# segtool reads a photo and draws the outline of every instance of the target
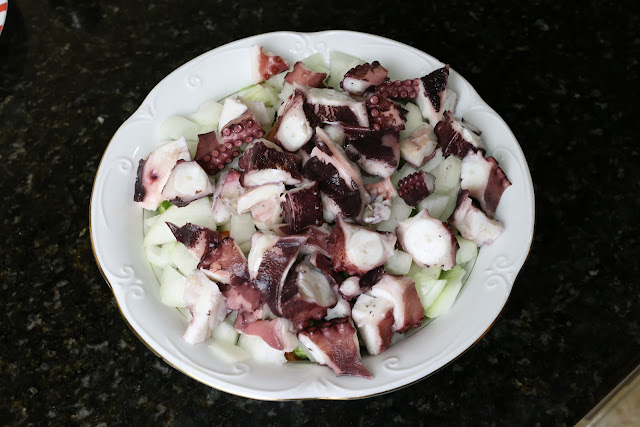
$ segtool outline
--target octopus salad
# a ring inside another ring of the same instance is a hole
[[[183,339],[194,345],[205,342],[218,359],[231,363],[252,357],[262,363],[282,363],[307,359],[333,369],[337,375],[373,377],[362,361],[362,354],[377,355],[411,331],[450,310],[472,267],[479,247],[492,244],[504,228],[494,217],[502,194],[511,185],[495,158],[488,156],[480,131],[456,114],[457,95],[448,85],[449,65],[407,80],[393,80],[384,65],[377,61],[367,62],[339,52],[330,52],[328,65],[319,53],[294,64],[257,46],[252,49],[253,85],[223,99],[204,103],[191,115],[170,117],[159,128],[163,138],[156,149],[139,162],[133,200],[144,210],[144,251],[160,280],[160,301],[179,310],[189,319]]]

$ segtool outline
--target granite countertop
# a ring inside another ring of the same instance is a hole
[[[374,2],[359,7],[325,2],[59,1],[10,0],[7,23],[0,38],[0,182],[2,189],[2,235],[5,241],[0,250],[0,285],[4,315],[0,316],[0,424],[66,424],[109,425],[130,423],[242,425],[379,425],[573,425],[640,362],[638,227],[640,168],[636,125],[640,46],[640,15],[613,1],[589,2],[577,8],[565,2],[530,2],[519,8],[512,2],[425,2],[420,6],[391,6]],[[518,278],[506,307],[489,333],[458,360],[421,382],[387,395],[356,401],[263,402],[230,395],[205,386],[171,368],[144,346],[126,325],[94,260],[89,233],[89,196],[101,155],[118,126],[137,108],[151,88],[175,68],[198,55],[235,39],[275,30],[314,31],[335,28],[369,32],[407,43],[453,65],[506,121],[519,140],[530,166],[536,193],[536,235],[529,258]]]

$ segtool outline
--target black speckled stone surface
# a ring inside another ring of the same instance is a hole
[[[640,361],[639,241],[640,179],[638,111],[640,40],[639,7],[623,1],[547,2],[468,1],[426,2],[413,6],[375,2],[356,8],[357,2],[266,1],[258,2],[10,0],[8,19],[0,40],[0,138],[1,232],[4,242],[0,249],[0,424],[107,425],[135,424],[216,425],[574,425]],[[407,43],[449,63],[472,83],[484,99],[501,114],[519,140],[531,168],[536,194],[536,234],[530,256],[498,321],[485,337],[455,362],[417,384],[383,396],[355,401],[262,402],[229,395],[194,381],[158,359],[128,329],[94,261],[89,234],[89,201],[94,175],[105,147],[120,124],[136,109],[151,88],[176,67],[202,53],[235,39],[276,30],[314,31],[334,28],[371,32]]]

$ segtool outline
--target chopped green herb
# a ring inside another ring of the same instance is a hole
[[[308,359],[307,355],[301,347],[296,347],[293,352],[296,357],[304,359]]]
[[[158,210],[157,208],[159,214],[161,214],[167,210],[168,208],[172,206],[171,202],[167,201],[164,201],[159,205]]]

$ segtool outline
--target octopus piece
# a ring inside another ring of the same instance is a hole
[[[493,218],[497,207],[503,193],[511,184],[503,171],[499,166],[497,161],[492,157],[485,158],[480,152],[470,152],[462,159],[461,170],[461,189],[469,191],[469,195],[479,202],[482,209],[488,217]]]
[[[367,292],[382,278],[385,273],[384,266],[380,266],[373,269],[361,276],[352,276],[344,280],[339,287],[339,292],[346,300],[351,300]]]
[[[400,152],[400,156],[408,163],[415,168],[419,168],[426,164],[429,160],[433,158],[438,145],[438,140],[432,126],[427,123],[423,123],[411,133],[409,137],[399,142]]]
[[[260,139],[249,146],[240,159],[239,166],[243,171],[242,184],[246,187],[255,186],[272,183],[283,183],[287,185],[298,185],[303,181],[297,165],[297,157],[293,154],[284,152],[280,147],[264,139]]]
[[[297,347],[299,342],[294,332],[292,332],[291,323],[289,320],[280,317],[269,320],[257,320],[248,322],[244,315],[241,312],[238,316],[234,325],[235,329],[240,331],[245,334],[258,336],[264,340],[270,347],[287,352],[291,352]]]
[[[251,282],[244,282],[234,286],[230,287],[226,290],[222,290],[223,295],[227,298],[226,303],[228,310],[235,311],[243,315],[243,322],[247,324],[265,317],[266,305],[261,293]]]
[[[398,166],[400,157],[399,146],[399,136],[398,131],[391,131],[371,132],[347,137],[348,144],[346,150],[348,157],[367,173],[385,178],[389,177],[394,173]]]
[[[379,95],[393,99],[415,99],[418,106],[420,107],[423,117],[428,120],[430,124],[434,125],[442,119],[443,112],[447,109],[454,110],[457,97],[454,92],[448,96],[448,92],[447,85],[449,73],[449,64],[443,67],[438,69],[423,77],[400,81],[388,81],[376,86],[375,95]]]
[[[327,240],[330,234],[331,230],[328,226],[322,227],[308,226],[301,230],[296,232],[289,224],[281,224],[274,228],[275,233],[280,236],[303,235],[307,237],[306,241],[300,249],[300,254],[307,255],[311,255],[317,252],[325,257],[329,257],[327,246]]]
[[[423,267],[438,266],[445,270],[449,270],[455,265],[456,255],[459,246],[455,237],[448,226],[448,225],[437,219],[430,216],[426,208],[414,216],[400,222],[396,232],[399,241],[404,251],[411,255],[415,263]]]
[[[398,193],[407,204],[415,207],[435,190],[435,178],[432,174],[422,171],[418,171],[400,180],[398,184]]]
[[[308,259],[311,264],[312,265],[324,274],[333,289],[337,292],[339,287],[339,283],[343,280],[341,278],[332,268],[331,262],[329,258],[317,252],[316,252],[308,256]]]
[[[279,117],[279,124],[278,129],[275,135],[275,140],[284,148],[289,151],[293,152],[298,150],[310,140],[313,135],[312,117],[308,117],[304,107],[305,103],[304,94],[297,89],[293,95],[292,99],[288,102],[287,107]]]
[[[366,106],[364,101],[357,101],[344,92],[325,88],[309,88],[294,83],[294,87],[303,93],[306,100],[306,108],[309,115],[313,115],[317,122],[332,124],[344,123],[361,126],[368,128],[370,124]]]
[[[179,160],[191,161],[191,159],[187,145],[184,138],[180,138],[179,140],[162,145],[155,150],[145,159],[140,160],[137,171],[137,177],[134,189],[134,200],[142,208],[155,211],[163,200],[162,191],[170,176],[171,172]]]
[[[352,309],[352,317],[369,354],[376,355],[385,350],[391,342],[392,337],[394,332],[393,328],[394,322],[394,307],[391,301],[384,298],[379,298],[366,294],[359,296]]]
[[[298,333],[298,338],[308,350],[307,355],[319,364],[328,366],[333,369],[337,376],[353,376],[367,378],[372,378],[371,374],[364,366],[361,361],[357,333],[356,329],[350,322],[348,317],[334,319],[306,328]]]
[[[392,303],[393,309],[393,332],[403,333],[410,329],[420,325],[424,317],[424,308],[421,303],[413,280],[409,277],[384,274],[380,280],[373,286],[369,292],[371,296],[388,300]]]
[[[263,200],[253,205],[250,210],[254,222],[259,229],[273,229],[273,227],[282,223],[284,219],[284,215],[280,201],[280,195],[278,194]]]
[[[251,249],[248,256],[248,265],[250,278],[254,284],[261,292],[271,311],[277,315],[281,315],[281,301],[282,289],[289,270],[295,261],[301,247],[307,240],[307,236],[287,236],[281,237],[274,235],[258,232],[253,234],[251,241]]]
[[[337,222],[327,242],[329,251],[331,256],[332,266],[335,271],[346,271],[349,275],[364,274],[378,266],[382,266],[394,252],[396,237],[392,232],[377,232],[367,227],[346,223],[340,215]]]
[[[281,194],[285,191],[285,185],[282,183],[274,183],[270,184],[265,184],[249,188],[243,195],[238,198],[237,205],[237,213],[240,214],[250,211],[254,205],[276,197],[279,198]]]
[[[222,173],[219,178],[218,185],[213,195],[212,208],[213,217],[217,224],[223,223],[229,220],[232,215],[237,213],[237,204],[239,199],[246,191],[241,182],[241,174],[233,168]]]
[[[217,285],[206,277],[200,270],[194,270],[188,277],[185,283],[184,299],[187,309],[191,312],[192,318],[183,337],[187,342],[193,344],[201,342],[209,338],[211,332],[218,324],[224,320],[227,314],[226,307],[226,299],[221,293]]]
[[[215,248],[222,240],[220,233],[214,230],[189,223],[187,223],[183,226],[179,227],[170,222],[165,222],[178,242],[182,243],[198,260],[201,260],[204,255]]]
[[[465,239],[473,241],[478,246],[491,245],[499,236],[503,230],[502,225],[497,221],[488,217],[480,208],[474,205],[473,201],[470,197],[468,190],[464,190],[459,193],[456,208],[452,215],[448,220],[451,225],[455,227]]]
[[[315,72],[309,69],[305,64],[299,61],[294,64],[293,70],[286,74],[285,78],[285,82],[293,85],[295,83],[309,87],[313,87],[318,88],[323,86],[323,83],[327,76],[326,73]]]
[[[299,187],[289,190],[281,197],[281,201],[285,222],[290,225],[293,232],[298,232],[308,226],[320,226],[323,222],[321,198],[317,182],[313,181]]]
[[[316,127],[316,135],[313,140],[315,145],[311,151],[309,160],[304,164],[303,171],[308,179],[317,181],[320,190],[324,208],[332,207],[334,214],[341,213],[345,216],[357,219],[361,217],[365,204],[368,200],[368,194],[366,193],[359,168],[349,161],[342,148],[335,143],[323,129]]]
[[[387,130],[392,130],[399,131],[405,128],[407,110],[405,110],[402,106],[387,98],[379,95],[373,95],[367,99],[366,104],[369,116],[371,129],[374,131]]]
[[[241,116],[249,110],[249,106],[242,98],[236,97],[227,97],[224,101],[218,120],[218,128],[220,130],[228,124],[233,120]]]
[[[469,151],[478,152],[476,151],[486,152],[485,146],[479,135],[472,131],[461,121],[454,117],[450,111],[446,111],[441,122],[437,123],[434,129],[438,139],[438,144],[442,149],[443,155],[448,156],[452,154],[460,158],[464,158]]]
[[[351,318],[352,309],[350,303],[342,297],[338,296],[337,298],[337,302],[334,306],[327,309],[327,315],[325,316],[325,320],[332,320],[332,319],[348,317]]]
[[[195,161],[187,161],[179,160],[173,169],[162,191],[162,198],[179,207],[184,207],[193,201],[209,195],[213,193],[215,188],[204,169]]]
[[[391,207],[393,199],[398,196],[398,194],[389,177],[376,183],[369,184],[365,184],[365,188],[369,194],[370,202],[365,207],[363,215],[363,222],[367,224],[376,224],[389,219],[391,215]]]
[[[264,137],[265,133],[254,115],[253,111],[249,109],[239,116],[231,120],[225,125],[220,127],[220,134],[224,144],[224,148],[221,146],[219,151],[224,152],[230,150],[234,150],[233,157],[238,157],[234,152],[245,143],[250,143],[257,139]]]
[[[263,47],[255,44],[252,48],[251,58],[252,56],[252,74],[254,83],[259,83],[273,76],[289,69],[290,67],[289,63],[279,56],[264,51]]]
[[[214,175],[221,171],[224,167],[232,162],[234,158],[240,154],[240,147],[236,146],[232,143],[226,143],[220,139],[215,130],[207,133],[198,135],[198,144],[196,149],[195,160],[209,175]]]
[[[281,297],[281,309],[283,317],[289,319],[297,331],[309,326],[311,320],[319,320],[326,316],[328,308],[335,306],[337,302],[337,297],[327,277],[307,260],[304,260],[291,269],[283,286]]]
[[[255,101],[242,97],[238,97],[238,100],[249,108],[260,126],[265,130],[271,126],[273,119],[269,111],[265,105],[263,101]]]
[[[242,251],[233,238],[227,237],[211,250],[205,253],[197,267],[203,271],[209,278],[219,283],[227,285],[236,286],[249,280],[249,274],[247,264],[247,260]]]
[[[367,90],[384,82],[387,78],[388,70],[380,65],[379,61],[373,61],[375,62],[358,65],[346,72],[340,85],[342,89],[354,95],[360,96]]]

